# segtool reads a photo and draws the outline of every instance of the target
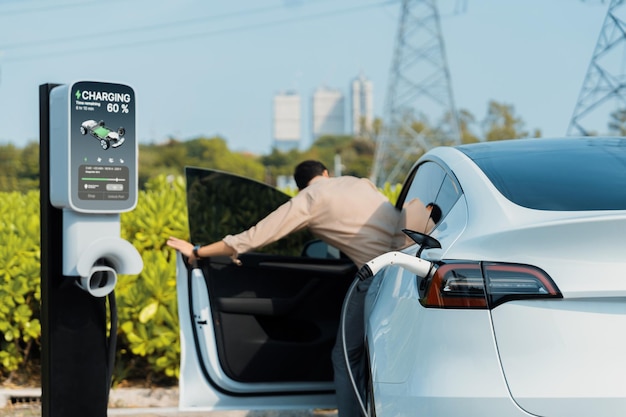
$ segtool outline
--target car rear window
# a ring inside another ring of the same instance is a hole
[[[587,210],[626,210],[626,139],[616,138],[586,138],[568,139],[527,139],[459,146],[458,148],[475,162],[499,191],[507,198],[518,205],[530,208],[544,210],[582,211]]]

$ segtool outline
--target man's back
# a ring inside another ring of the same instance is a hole
[[[267,245],[290,233],[306,227],[317,237],[342,251],[359,267],[373,258],[392,249],[401,213],[377,189],[369,180],[347,176],[332,178],[318,176],[294,197],[249,229],[236,235],[228,235],[222,240],[238,254]]]
[[[366,179],[347,176],[332,178],[318,178],[293,199],[306,199],[310,216],[308,227],[314,235],[339,249],[354,261],[359,267],[373,258],[391,249],[397,230],[399,218],[399,212],[388,200],[384,195],[379,192],[372,182]]]

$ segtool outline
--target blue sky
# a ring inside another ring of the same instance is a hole
[[[348,92],[350,80],[362,73],[374,83],[375,116],[382,116],[401,3],[393,0],[167,0],[0,0],[0,143],[20,146],[38,139],[38,85],[45,83],[69,83],[82,80],[114,82],[130,85],[136,92],[138,137],[142,143],[158,143],[170,137],[184,140],[202,136],[222,135],[233,150],[267,153],[271,148],[272,97],[281,90],[294,89],[303,96],[304,132],[310,132],[309,102],[314,89],[323,85]],[[512,105],[529,130],[540,128],[544,136],[565,135],[608,7],[598,0],[439,0],[443,33],[456,108],[469,110],[478,119],[484,118],[489,100]],[[305,133],[304,147],[311,144]]]

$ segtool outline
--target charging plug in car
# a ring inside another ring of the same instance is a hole
[[[386,266],[397,265],[421,277],[427,276],[431,269],[433,264],[431,262],[400,252],[395,251],[386,253],[375,258],[368,262],[357,272],[357,276],[361,281],[370,278]]]
[[[407,229],[401,230],[415,242],[420,245],[420,247],[415,257],[409,255],[404,253],[395,251],[386,253],[379,256],[366,263],[357,273],[357,277],[362,281],[373,276],[381,269],[386,266],[397,265],[406,269],[421,277],[426,277],[432,267],[432,263],[421,259],[420,256],[423,250],[433,248],[441,248],[440,242],[431,236],[418,232]]]

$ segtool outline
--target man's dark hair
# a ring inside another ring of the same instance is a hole
[[[299,190],[304,189],[313,178],[317,176],[322,175],[327,168],[320,162],[315,160],[308,160],[304,161],[297,165],[294,171],[294,178],[297,186]]]

